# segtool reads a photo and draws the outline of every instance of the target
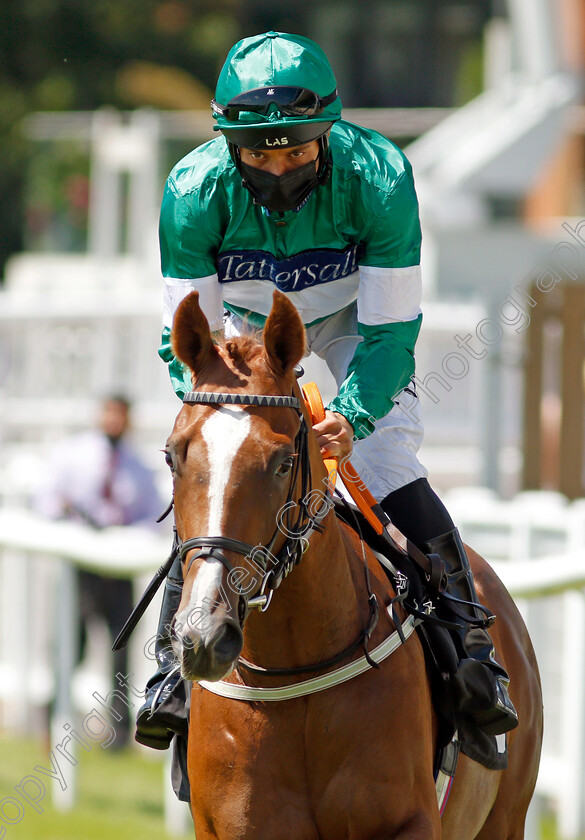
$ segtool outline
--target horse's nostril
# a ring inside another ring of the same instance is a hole
[[[237,624],[230,622],[223,624],[219,632],[213,642],[213,649],[216,657],[225,660],[233,660],[240,653],[243,642],[243,636],[240,628]]]

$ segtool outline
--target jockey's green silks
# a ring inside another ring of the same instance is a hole
[[[160,230],[162,271],[169,283],[183,284],[184,293],[198,286],[198,277],[219,284],[225,307],[239,315],[249,311],[251,324],[260,327],[270,311],[274,287],[283,291],[296,306],[305,325],[313,324],[357,301],[359,332],[364,340],[357,349],[339,393],[329,407],[346,415],[359,439],[373,432],[373,421],[387,414],[397,393],[405,387],[414,371],[413,351],[420,327],[419,274],[421,236],[417,201],[409,163],[399,149],[378,133],[341,121],[334,124],[329,141],[332,167],[330,180],[314,189],[300,209],[276,215],[253,203],[228,152],[223,136],[194,150],[176,165],[168,180],[162,204]],[[160,355],[167,361],[174,389],[180,394],[189,389],[189,377],[173,357],[169,339],[170,316],[166,319]],[[174,297],[170,312],[178,301]]]

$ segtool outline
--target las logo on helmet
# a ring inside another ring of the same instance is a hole
[[[266,146],[283,146],[288,145],[289,141],[287,136],[279,138],[275,138],[272,140],[266,138]]]

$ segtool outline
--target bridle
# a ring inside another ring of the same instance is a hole
[[[323,530],[322,522],[333,506],[331,484],[326,480],[324,490],[312,489],[311,472],[308,448],[308,425],[302,410],[302,401],[296,396],[243,394],[215,392],[191,391],[182,397],[185,404],[229,405],[288,408],[294,409],[299,416],[300,424],[295,440],[295,467],[291,475],[287,501],[280,511],[298,509],[296,521],[280,529],[278,523],[268,544],[253,546],[243,541],[221,536],[203,536],[180,540],[175,526],[173,545],[168,559],[157,571],[116,638],[112,647],[114,651],[122,649],[162,583],[169,574],[178,556],[183,564],[190,551],[196,552],[190,559],[183,577],[187,574],[193,562],[199,558],[219,561],[231,576],[237,571],[223,552],[230,551],[245,557],[261,573],[261,582],[255,594],[249,597],[240,587],[238,605],[238,618],[241,628],[252,609],[267,610],[274,592],[299,561],[307,549],[312,534]],[[364,556],[364,566],[370,614],[368,624],[356,642],[331,660],[300,668],[284,669],[265,669],[248,662],[240,657],[239,664],[246,668],[269,675],[286,675],[323,670],[345,658],[362,644],[368,667],[376,666],[365,647],[378,621],[378,605],[375,595],[371,592],[367,563]],[[271,550],[282,530],[287,537],[275,557]],[[173,511],[174,496],[157,521],[161,522]],[[295,502],[293,495],[300,476],[300,499]]]
[[[333,506],[331,484],[326,480],[324,491],[311,491],[311,470],[308,447],[308,427],[299,398],[294,396],[266,395],[195,391],[184,394],[183,402],[188,405],[196,404],[291,408],[299,414],[300,424],[295,441],[295,467],[291,475],[286,503],[280,510],[299,509],[296,521],[282,530],[277,523],[274,533],[266,545],[253,546],[243,541],[221,536],[203,536],[181,540],[176,535],[176,549],[183,564],[191,551],[195,550],[184,572],[185,578],[195,559],[218,560],[231,576],[236,569],[222,551],[227,550],[245,557],[261,570],[262,578],[258,591],[249,599],[244,592],[239,591],[238,616],[242,627],[251,609],[257,608],[264,612],[270,604],[274,591],[300,560],[307,549],[312,534],[323,530],[322,522]],[[301,667],[265,669],[239,657],[239,667],[269,676],[293,675],[322,670],[335,665],[363,646],[365,658],[371,668],[378,666],[370,657],[366,646],[378,622],[378,602],[370,587],[368,566],[364,557],[364,565],[368,595],[369,617],[368,624],[354,643],[329,660]],[[271,552],[279,535],[284,530],[286,540],[275,556]],[[296,502],[293,497],[300,477],[300,499]]]
[[[222,551],[228,550],[247,558],[259,571],[262,578],[257,592],[249,598],[243,591],[239,592],[238,614],[241,625],[251,610],[257,608],[264,611],[268,608],[274,591],[300,560],[307,548],[310,536],[317,531],[322,531],[321,523],[333,506],[330,486],[318,494],[318,507],[314,494],[310,493],[311,483],[311,470],[308,449],[308,426],[301,408],[301,400],[294,396],[266,395],[195,391],[184,394],[183,402],[188,405],[196,404],[291,408],[297,411],[301,423],[295,441],[294,469],[291,474],[287,499],[282,509],[288,511],[296,508],[298,512],[295,522],[282,528],[277,521],[273,534],[267,544],[254,546],[243,541],[221,536],[201,536],[184,540],[177,539],[177,547],[181,562],[185,562],[187,555],[195,549],[184,572],[185,577],[194,561],[200,558],[219,561],[232,577],[237,570]],[[284,532],[287,538],[275,556],[272,552],[279,535]],[[296,502],[293,496],[300,477],[300,499]]]

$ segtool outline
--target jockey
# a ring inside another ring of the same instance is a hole
[[[179,397],[191,389],[190,374],[173,355],[169,338],[174,314],[179,302],[195,288],[212,330],[235,336],[248,324],[261,329],[270,311],[274,287],[285,293],[297,308],[306,327],[308,349],[324,359],[337,382],[338,394],[327,407],[325,419],[314,427],[323,454],[342,457],[352,452],[352,463],[398,529],[424,552],[440,554],[446,566],[449,593],[467,602],[479,603],[464,546],[449,514],[429,484],[426,470],[416,456],[424,434],[413,384],[415,345],[421,324],[420,223],[412,170],[403,153],[383,135],[341,120],[341,104],[332,68],[322,50],[308,38],[272,31],[239,41],[231,50],[219,77],[212,109],[220,136],[190,152],[170,173],[163,198],[160,222],[161,268],[166,281],[161,356],[168,364],[172,383]],[[507,691],[509,676],[495,660],[492,639],[482,626],[459,630],[461,706],[485,733],[496,735],[514,728],[519,721]],[[173,696],[178,675],[168,678],[174,664],[167,631],[181,597],[181,571],[178,562],[168,579],[162,605],[157,652],[159,669],[147,686],[146,702],[138,714],[136,740],[153,748],[166,749],[174,731],[183,731]],[[469,605],[470,617],[481,618],[483,614]]]

